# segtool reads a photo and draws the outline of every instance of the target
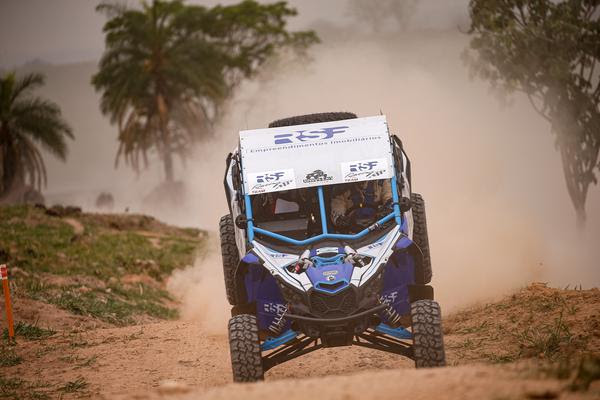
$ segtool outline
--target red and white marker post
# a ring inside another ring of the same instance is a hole
[[[12,312],[12,308],[10,296],[10,291],[8,279],[8,273],[7,266],[3,263],[0,267],[0,278],[2,281],[3,288],[5,301],[8,329],[9,340],[14,340],[14,325]]]

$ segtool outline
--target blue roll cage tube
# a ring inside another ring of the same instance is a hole
[[[251,200],[249,194],[244,194],[247,224],[248,241],[252,244],[255,232],[281,241],[290,244],[298,246],[303,246],[325,239],[354,240],[359,239],[366,235],[371,231],[370,226],[355,234],[332,234],[328,233],[327,224],[327,220],[322,186],[318,186],[317,189],[322,227],[322,234],[303,240],[298,240],[266,230],[254,226]],[[393,212],[378,220],[374,225],[381,225],[394,218],[397,225],[401,226],[401,216],[400,212],[396,173],[395,168],[393,168],[394,174],[391,179],[393,208]]]

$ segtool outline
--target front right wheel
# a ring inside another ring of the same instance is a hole
[[[254,382],[264,379],[264,372],[258,332],[258,324],[255,316],[247,314],[240,314],[233,317],[229,320],[229,337],[230,349],[233,377],[234,382]]]
[[[414,360],[416,368],[441,367],[446,366],[442,327],[441,322],[441,312],[439,304],[435,301],[431,300],[419,300],[411,303],[411,310]]]

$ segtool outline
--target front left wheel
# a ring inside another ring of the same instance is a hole
[[[233,377],[234,382],[254,382],[264,379],[264,372],[258,332],[258,324],[255,315],[241,314],[233,317],[229,320],[229,337],[230,349]]]
[[[220,233],[221,250],[223,267],[224,280],[227,298],[230,304],[234,306],[238,304],[235,277],[235,272],[239,262],[239,256],[235,238],[234,223],[231,215],[227,214],[220,219],[219,227]]]

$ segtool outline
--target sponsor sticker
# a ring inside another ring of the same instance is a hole
[[[300,143],[323,140],[332,139],[337,134],[345,133],[349,126],[336,126],[334,127],[327,127],[316,130],[300,130],[289,133],[280,133],[274,135],[274,144],[276,145]]]
[[[323,171],[317,169],[307,174],[303,180],[304,184],[319,184],[328,182],[333,180],[333,176],[329,175]]]
[[[317,255],[329,253],[338,253],[338,248],[336,247],[324,247],[316,250],[316,253]]]
[[[381,300],[382,303],[391,304],[395,303],[398,297],[399,292],[397,291],[392,291],[383,295],[380,300]]]
[[[383,242],[378,242],[374,243],[370,245],[368,245],[367,249],[371,250],[372,249],[379,247],[383,245]]]
[[[285,190],[294,189],[296,188],[295,177],[293,169],[286,169],[282,170],[277,170],[258,173],[252,173],[248,174],[249,190],[249,195],[261,194],[261,193]]]
[[[266,302],[264,303],[263,304],[263,310],[265,313],[278,315],[284,312],[286,308],[285,304],[270,302]]]
[[[341,165],[343,181],[346,182],[353,182],[380,179],[385,179],[390,177],[387,159],[383,158],[378,159],[364,160],[342,163]]]

